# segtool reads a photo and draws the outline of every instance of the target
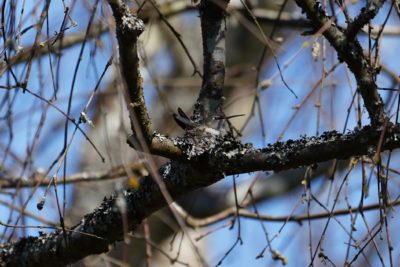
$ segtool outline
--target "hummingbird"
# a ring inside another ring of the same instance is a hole
[[[178,114],[174,113],[173,112],[173,117],[175,121],[182,129],[186,130],[190,130],[201,126],[202,124],[198,122],[196,122],[190,119],[184,111],[179,107],[178,108]],[[217,115],[213,117],[213,120],[226,120],[237,117],[242,116],[246,114],[242,114],[227,116],[223,115]]]
[[[193,129],[201,125],[199,124],[201,123],[195,122],[189,118],[183,110],[179,107],[178,108],[178,114],[174,113],[173,112],[173,117],[175,121],[182,129],[187,130]]]

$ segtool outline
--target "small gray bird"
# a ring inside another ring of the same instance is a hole
[[[193,129],[199,126],[200,126],[200,124],[193,121],[192,121],[180,107],[178,107],[178,114],[174,113],[173,112],[173,117],[175,121],[182,129],[187,130]]]

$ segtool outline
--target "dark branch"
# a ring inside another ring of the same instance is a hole
[[[381,137],[381,131],[369,126],[365,126],[362,130],[357,130],[344,134],[339,133],[335,131],[327,132],[318,137],[304,137],[298,140],[289,140],[285,142],[277,142],[263,149],[250,151],[238,156],[237,161],[233,159],[227,160],[230,166],[230,171],[225,174],[235,174],[243,172],[251,172],[257,170],[268,170],[279,171],[313,164],[333,159],[345,159],[356,156],[367,155],[373,157],[377,150],[380,137]],[[399,132],[399,126],[394,130],[390,130],[392,135],[386,135],[381,151],[386,150],[391,150],[400,147],[400,142],[397,136]]]
[[[379,127],[383,125],[386,117],[383,102],[377,90],[376,78],[378,70],[374,69],[369,59],[364,55],[362,47],[353,33],[349,37],[344,29],[334,24],[332,20],[326,15],[319,2],[314,0],[296,0],[297,5],[306,13],[307,17],[311,22],[315,29],[325,36],[325,37],[335,49],[337,51],[339,59],[345,62],[355,77],[357,82],[358,90],[360,90],[365,105],[370,117],[372,126]],[[350,31],[356,31],[358,27],[354,26],[354,30]]]
[[[223,101],[223,90],[225,75],[225,14],[225,10],[229,2],[225,0],[214,0],[216,1],[202,0],[199,7],[201,22],[201,28],[203,44],[203,56],[204,60],[203,81],[199,96],[195,108],[193,119],[198,122],[209,124],[212,117],[214,115],[221,112]]]
[[[382,131],[367,127],[347,134],[340,134],[336,132],[328,132],[318,137],[305,137],[299,140],[280,142],[260,150],[254,149],[247,145],[242,145],[230,136],[215,136],[207,148],[195,150],[195,154],[187,154],[194,151],[193,140],[176,140],[186,155],[193,157],[186,163],[170,162],[160,168],[159,172],[172,197],[176,199],[183,195],[200,188],[208,186],[220,180],[226,175],[251,172],[261,170],[282,170],[320,162],[335,158],[340,159],[363,155],[374,155]],[[121,197],[126,203],[126,210],[122,210],[129,223],[129,229],[133,230],[142,220],[160,208],[166,206],[165,200],[156,182],[150,177],[141,179],[139,188],[133,192],[129,190],[114,195],[107,199],[92,213],[85,216],[80,223],[71,229],[67,234],[67,243],[64,235],[60,231],[38,237],[21,238],[17,243],[10,243],[2,246],[0,254],[0,262],[5,266],[64,266],[92,254],[107,252],[110,244],[123,239],[122,214],[117,199]],[[398,136],[400,132],[400,125],[387,129],[381,151],[400,147]]]
[[[139,36],[144,30],[144,25],[142,21],[136,17],[132,15],[128,7],[120,0],[109,0],[109,3],[112,9],[116,24],[117,38],[119,46],[119,53],[122,71],[122,75],[125,81],[127,89],[127,94],[128,108],[131,112],[132,131],[135,133],[138,138],[143,137],[147,144],[151,143],[152,134],[151,129],[151,124],[145,102],[142,84],[142,80],[139,69],[139,60],[137,50],[137,40]],[[136,118],[139,123],[141,133],[135,132],[134,121]]]
[[[150,176],[140,181],[140,189],[133,191],[126,191],[114,195],[107,199],[92,213],[85,216],[79,224],[65,234],[59,231],[48,235],[44,234],[39,237],[29,237],[20,239],[16,244],[2,245],[0,255],[0,266],[64,266],[90,255],[109,251],[109,245],[121,240],[123,236],[122,214],[117,202],[120,197],[126,202],[126,208],[124,212],[129,222],[129,229],[133,230],[142,220],[157,210],[166,205],[165,200],[157,184]],[[207,185],[223,177],[210,174],[205,174],[190,167],[173,161],[161,168],[160,173],[171,195],[178,197],[185,193]]]
[[[148,114],[143,92],[142,81],[139,69],[139,60],[137,50],[137,40],[139,36],[144,30],[144,25],[142,21],[136,17],[132,15],[127,6],[120,0],[109,0],[116,23],[117,38],[119,46],[119,53],[122,71],[122,75],[125,81],[127,89],[126,99],[131,121],[131,127],[134,134],[128,138],[128,143],[136,149],[144,149],[140,140],[144,140],[146,145],[149,147],[151,152],[158,155],[165,156],[171,159],[178,159],[182,154],[169,138],[152,132],[151,127],[151,122]]]
[[[350,23],[349,24],[347,28],[347,39],[353,41],[358,33],[363,27],[365,25],[369,23],[377,14],[379,10],[383,4],[383,1],[376,1],[376,2],[369,3],[371,4],[366,3],[367,7],[361,9],[361,11],[359,15]]]

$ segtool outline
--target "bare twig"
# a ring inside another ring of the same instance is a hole
[[[344,216],[359,212],[373,211],[382,208],[382,203],[377,203],[361,207],[357,207],[349,209],[347,208],[335,210],[331,212],[325,212],[310,214],[291,215],[275,216],[260,214],[256,212],[252,212],[244,208],[237,209],[233,206],[211,216],[204,218],[197,218],[191,215],[181,207],[177,204],[175,202],[173,207],[181,214],[185,221],[188,225],[195,228],[200,227],[206,227],[222,221],[234,216],[239,216],[245,218],[264,221],[277,222],[295,222],[300,223],[304,221],[313,220],[325,219],[331,217],[340,216]],[[389,202],[389,206],[395,206],[400,205],[400,200]]]
[[[95,171],[91,172],[84,172],[78,173],[65,177],[65,184],[72,184],[84,182],[98,182],[106,180],[110,180],[119,178],[124,177],[128,175],[126,169],[140,176],[141,173],[145,168],[143,163],[134,163],[127,166],[119,166],[115,167],[108,171],[104,172]],[[53,178],[51,177],[44,179],[40,173],[33,174],[33,176],[26,180],[18,180],[13,177],[4,177],[0,182],[0,188],[4,189],[9,188],[14,188],[18,186],[19,188],[28,187],[43,186],[47,186]]]
[[[103,22],[96,22],[91,28],[89,34],[85,37],[86,33],[82,32],[73,33],[66,35],[65,31],[57,33],[55,36],[44,41],[43,44],[51,44],[40,47],[27,47],[12,57],[8,59],[9,66],[13,66],[25,62],[31,58],[32,50],[35,49],[34,58],[38,58],[49,53],[56,53],[61,43],[62,45],[61,49],[67,49],[81,43],[85,38],[90,39],[95,38],[108,31],[108,26]],[[266,23],[274,22],[280,27],[291,28],[303,28],[310,27],[310,22],[301,15],[294,12],[287,12],[283,11],[277,21],[278,12],[274,10],[270,10],[257,7],[251,10],[259,22]],[[189,11],[193,10],[196,8],[186,1],[175,1],[164,4],[160,4],[159,9],[162,14],[166,18]],[[400,35],[400,29],[396,26],[387,26],[382,30],[382,34],[387,35]],[[151,10],[146,9],[138,15],[146,24],[148,22],[150,17],[154,15]],[[379,33],[379,26],[375,25],[371,25],[371,34],[376,35]],[[366,26],[361,28],[361,33],[368,33],[368,27]],[[6,71],[6,68],[0,68],[0,75]],[[246,13],[245,9],[237,9],[241,12]],[[62,41],[60,40],[60,36],[63,36]],[[157,16],[161,19],[160,15]]]

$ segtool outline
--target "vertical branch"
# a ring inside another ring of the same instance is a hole
[[[142,21],[135,16],[131,14],[127,5],[121,0],[107,0],[112,10],[116,23],[116,31],[119,48],[119,52],[122,75],[126,85],[125,97],[130,116],[131,124],[131,128],[134,135],[128,138],[128,143],[136,149],[138,144],[142,150],[147,145],[150,151],[156,154],[173,158],[177,158],[181,155],[181,151],[172,140],[158,134],[153,134],[151,127],[151,122],[147,111],[142,84],[142,78],[139,69],[139,60],[137,48],[137,41],[139,36],[144,30],[144,25]]]
[[[226,28],[225,21],[225,10],[230,0],[202,0],[199,7],[201,22],[201,27],[203,44],[204,70],[202,86],[200,92],[195,108],[193,118],[196,121],[208,124],[213,115],[220,112],[223,102],[223,90],[225,74],[225,32]]]
[[[116,30],[119,47],[119,51],[122,74],[127,86],[127,93],[126,97],[128,102],[128,109],[130,109],[132,129],[139,139],[142,135],[148,144],[150,144],[152,136],[151,129],[151,124],[145,103],[142,85],[142,79],[139,70],[139,60],[137,50],[137,40],[139,36],[144,30],[144,25],[142,21],[130,13],[129,9],[122,0],[109,0],[116,23]],[[141,134],[134,130],[135,119],[139,123]]]

